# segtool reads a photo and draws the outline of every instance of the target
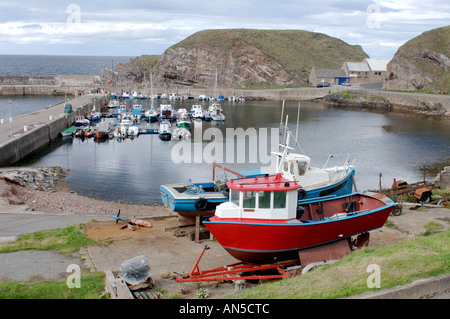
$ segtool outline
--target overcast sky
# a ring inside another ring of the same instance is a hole
[[[229,28],[280,29],[297,29],[324,33],[330,36],[337,37],[350,44],[360,44],[368,55],[373,58],[391,58],[401,45],[425,31],[448,25],[450,20],[450,0],[322,0],[318,1],[282,0],[166,0],[129,1],[119,0],[97,1],[90,0],[46,1],[0,0],[0,54],[102,55],[107,56],[136,56],[144,54],[162,54],[167,48],[194,33],[206,29]]]

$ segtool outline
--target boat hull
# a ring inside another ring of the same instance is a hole
[[[170,141],[172,137],[172,134],[168,132],[159,132],[159,138],[163,141]]]
[[[203,193],[189,193],[185,184],[173,184],[171,185],[164,185],[160,187],[161,194],[161,198],[165,206],[181,215],[188,216],[195,216],[199,214],[203,216],[213,216],[216,206],[228,200],[228,198],[221,192],[214,192],[206,191]],[[196,188],[201,186],[204,190],[214,189],[214,183],[210,182],[203,183],[195,183]],[[206,203],[206,204],[199,202],[202,198]]]
[[[104,131],[95,131],[94,134],[96,139],[98,139],[107,138],[108,136],[108,132]]]
[[[189,195],[185,194],[186,189],[184,184],[175,184],[171,185],[162,185],[160,188],[162,201],[168,207],[179,214],[196,216],[194,215],[205,212],[209,215],[213,215],[216,206],[221,203],[228,201],[228,197],[221,192],[207,192],[204,194]],[[342,179],[326,186],[306,190],[306,197],[305,197],[299,193],[299,200],[323,197],[326,196],[337,196],[346,195],[352,193],[353,187],[353,181],[352,177],[356,171],[352,170]],[[195,205],[196,201],[201,197],[212,204],[203,210],[198,210]],[[195,183],[195,185],[204,187],[202,189],[214,188],[214,182],[206,182],[204,183]],[[265,175],[263,173],[255,174],[251,177],[262,176]]]
[[[204,222],[206,227],[230,255],[241,261],[256,263],[278,261],[292,259],[298,259],[298,254],[300,250],[327,244],[341,240],[382,227],[386,221],[393,208],[394,204],[389,198],[377,199],[368,197],[364,200],[368,202],[368,198],[376,203],[375,208],[356,214],[336,219],[327,218],[315,221],[296,219],[284,221],[270,220],[240,219],[220,218],[215,216]],[[358,202],[358,195],[352,194],[353,198]],[[346,198],[350,196],[343,196],[338,199]]]

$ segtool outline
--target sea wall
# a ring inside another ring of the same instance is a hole
[[[422,112],[439,115],[440,114],[450,116],[450,95],[428,94],[423,94],[400,92],[376,91],[378,92],[366,93],[366,96],[375,95],[382,97],[393,105],[394,110],[405,111],[412,111],[418,113]]]
[[[338,93],[327,95],[321,100],[326,103],[336,105],[342,105],[354,108],[390,112],[404,112],[450,119],[450,95],[428,94],[424,94],[401,92],[377,91],[356,90],[346,93]]]
[[[137,91],[149,94],[152,90],[154,94],[161,94],[165,93],[170,94],[174,93],[180,96],[188,95],[196,97],[203,95],[208,97],[213,96],[218,96],[222,95],[226,97],[233,96],[243,96],[249,100],[260,100],[289,101],[310,100],[324,97],[324,96],[342,91],[349,90],[350,88],[342,86],[331,87],[327,88],[302,87],[298,88],[272,89],[257,89],[253,90],[247,89],[219,88],[195,88],[183,86],[161,87],[153,88],[153,90],[148,86],[142,86],[142,85],[130,89],[130,87],[118,87],[116,92],[121,93],[124,91]],[[115,88],[112,85],[103,87],[110,92],[115,92]]]
[[[63,113],[64,107],[64,103],[59,104],[47,109],[29,114],[24,115],[14,119],[15,130],[12,138],[8,136],[8,124],[5,123],[1,124],[2,136],[0,140],[0,167],[5,166],[9,166],[22,159],[59,136],[60,132],[74,123],[76,115],[87,115],[92,109],[93,106],[91,97],[78,97],[79,101],[76,99],[71,100],[71,104],[75,106],[75,111],[69,114]],[[97,109],[107,103],[107,96],[100,96],[95,99]],[[20,132],[17,132],[17,127],[20,127]],[[56,114],[51,116],[47,114]],[[32,123],[39,123],[33,125]]]
[[[69,76],[59,75],[57,76],[0,76],[0,95],[59,95],[70,94],[78,96],[89,92],[99,86],[100,77],[96,76]]]
[[[226,97],[234,95],[235,96],[244,96],[246,99],[253,100],[298,101],[303,100],[310,100],[320,98],[324,96],[346,90],[345,87],[314,88],[306,87],[302,87],[300,88],[272,89],[256,90],[232,89],[191,89],[191,94],[195,96],[202,95],[210,96],[223,95]]]

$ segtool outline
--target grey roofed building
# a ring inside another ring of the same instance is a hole
[[[386,74],[386,67],[389,61],[388,59],[374,59],[366,58],[361,62],[343,62],[342,68],[345,72],[347,76],[351,78],[351,83],[362,83],[379,82],[383,82],[385,78]]]
[[[344,62],[344,66],[348,69],[349,72],[369,72],[370,70],[369,66],[365,61],[363,62]]]
[[[390,59],[382,59],[368,58],[364,59],[364,60],[368,65],[371,71],[376,72],[386,72],[387,70],[387,65],[390,61]]]
[[[345,71],[341,69],[315,69],[315,76],[319,78],[332,78],[334,79],[336,77],[346,77]]]
[[[345,71],[341,69],[317,69],[313,67],[310,74],[309,81],[311,86],[315,86],[320,83],[327,82],[331,84],[338,84],[334,82],[336,82],[336,78],[345,78],[347,77]]]

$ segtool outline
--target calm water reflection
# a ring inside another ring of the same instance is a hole
[[[378,175],[382,173],[382,186],[390,186],[394,178],[413,182],[419,180],[423,174],[417,169],[423,166],[450,157],[450,126],[447,121],[403,115],[383,114],[347,110],[330,107],[317,102],[301,102],[299,142],[304,153],[312,158],[312,165],[322,167],[330,154],[335,155],[328,165],[343,165],[348,155],[355,158],[357,190],[378,189]],[[140,204],[160,203],[159,188],[160,184],[184,182],[190,179],[196,181],[211,180],[212,165],[208,163],[184,163],[176,164],[172,161],[171,152],[178,141],[163,142],[155,135],[141,135],[137,138],[120,141],[112,138],[100,144],[88,139],[59,139],[19,164],[24,165],[58,165],[71,170],[66,182],[73,191],[83,195],[112,201],[119,200],[126,202]],[[278,128],[281,117],[281,102],[265,101],[251,101],[230,103],[226,100],[223,104],[226,123],[214,125],[226,136],[226,128]],[[258,168],[265,163],[248,163],[249,153],[258,152],[257,145],[246,143],[247,151],[246,155],[247,163],[224,163],[228,167],[239,170]],[[285,107],[285,114],[289,115],[289,127],[295,135],[297,118],[298,102],[286,102]],[[171,102],[175,108],[189,108],[196,100]],[[211,127],[211,123],[202,122],[201,128],[204,132]],[[135,101],[144,105],[148,108],[151,101]],[[209,140],[202,143],[203,149],[211,144]],[[206,108],[209,103],[202,102]],[[226,155],[226,148],[224,148],[224,160]]]

